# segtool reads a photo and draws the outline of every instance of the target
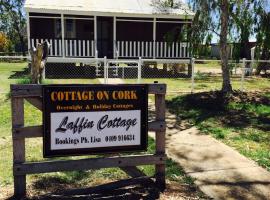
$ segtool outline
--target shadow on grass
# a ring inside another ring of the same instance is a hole
[[[69,172],[65,172],[61,173],[64,175],[60,176],[44,176],[36,180],[32,185],[33,189],[41,190],[45,188],[51,188],[51,189],[55,188],[56,184],[74,184],[77,182],[81,181],[86,178],[89,177],[89,173],[85,171],[73,171]]]
[[[243,129],[252,126],[260,130],[265,131],[270,131],[270,100],[267,96],[261,96],[257,94],[250,94],[238,92],[234,92],[230,95],[227,95],[221,92],[207,92],[194,94],[183,96],[179,96],[167,102],[167,106],[171,113],[175,114],[182,119],[189,120],[196,125],[199,125],[203,122],[211,118],[218,119],[219,122],[223,127]],[[269,109],[269,112],[264,113],[259,110],[260,106],[262,111],[263,108]]]
[[[29,77],[30,73],[30,69],[26,66],[22,71],[12,71],[12,73],[9,77],[9,79],[20,79],[24,78]]]

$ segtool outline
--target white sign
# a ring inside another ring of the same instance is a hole
[[[54,150],[77,149],[88,148],[113,147],[118,146],[127,146],[140,145],[141,138],[140,137],[140,133],[141,127],[140,123],[141,119],[141,110],[130,110],[128,111],[117,111],[95,112],[65,112],[51,113],[51,149]]]

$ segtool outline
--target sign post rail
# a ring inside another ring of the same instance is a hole
[[[155,182],[157,187],[162,192],[165,188],[165,163],[166,159],[165,148],[165,134],[166,130],[165,115],[165,104],[166,84],[147,84],[148,94],[155,94],[156,120],[147,123],[148,131],[152,131],[156,132],[156,152],[153,154],[123,155],[108,157],[109,153],[106,157],[75,160],[71,160],[59,161],[60,160],[33,162],[26,162],[25,157],[25,139],[30,138],[43,137],[44,124],[35,126],[27,127],[24,126],[24,100],[25,100],[44,113],[43,96],[43,85],[11,85],[12,129],[13,151],[13,164],[14,186],[14,196],[18,198],[22,197],[26,195],[26,175],[31,174],[65,171],[84,170],[105,168],[118,167],[121,169],[133,178],[146,177],[146,175],[136,167],[142,165],[156,165]]]

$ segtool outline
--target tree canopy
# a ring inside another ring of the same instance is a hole
[[[0,0],[0,30],[5,33],[10,40],[13,44],[14,45],[13,49],[14,51],[16,47],[21,50],[20,51],[24,52],[26,49],[26,20],[25,15],[23,12],[23,6],[24,0]]]

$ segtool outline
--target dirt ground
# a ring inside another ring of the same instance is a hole
[[[113,190],[105,190],[87,193],[94,188],[80,189],[73,189],[68,185],[55,185],[54,189],[50,188],[46,188],[46,193],[43,191],[38,191],[31,186],[28,187],[28,197],[22,200],[44,200],[48,199],[53,200],[70,200],[74,199],[79,200],[117,200],[121,199],[130,200],[144,199],[150,200],[154,199],[167,200],[187,200],[208,199],[197,192],[197,188],[189,186],[188,184],[180,184],[176,182],[167,181],[167,189],[162,193],[158,192],[156,188],[138,185],[121,188]],[[12,187],[1,192],[0,199],[4,199],[15,200],[16,198],[12,197]]]

